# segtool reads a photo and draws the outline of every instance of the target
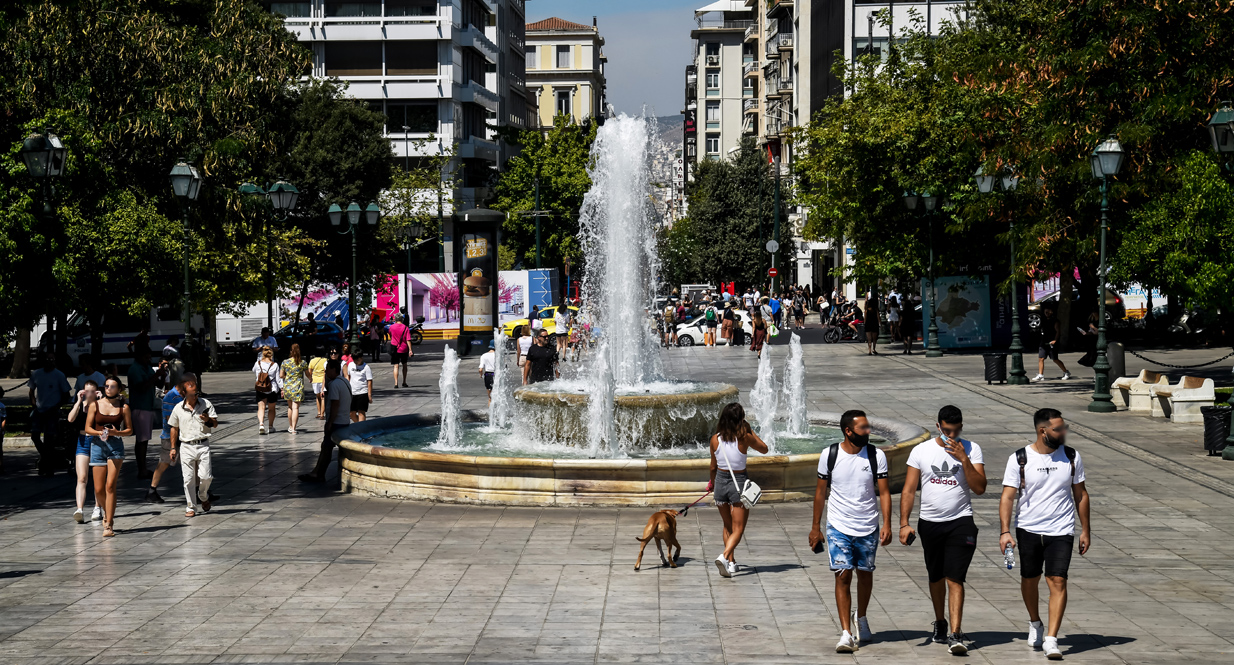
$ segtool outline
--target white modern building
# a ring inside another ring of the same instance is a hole
[[[312,76],[335,77],[349,84],[348,93],[367,102],[387,116],[386,132],[399,160],[438,154],[457,144],[454,198],[461,210],[482,205],[490,193],[487,187],[494,169],[504,163],[508,148],[497,141],[489,125],[505,125],[521,129],[528,127],[525,80],[524,0],[392,0],[361,2],[308,1],[263,3],[273,12],[284,16],[286,27],[313,50]],[[417,151],[415,141],[431,137],[435,140]]]
[[[739,148],[742,137],[742,105],[754,99],[754,89],[746,85],[742,73],[744,63],[752,57],[744,43],[743,36],[747,28],[753,24],[753,14],[743,0],[719,0],[695,11],[696,27],[692,32],[694,61],[687,68],[685,122],[685,157],[688,162],[726,158]]]

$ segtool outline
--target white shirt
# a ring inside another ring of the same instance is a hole
[[[568,317],[558,309],[558,313],[554,317],[554,322],[558,333],[566,332],[569,322]]]
[[[327,382],[326,393],[326,405],[325,410],[328,418],[331,407],[331,402],[338,402],[339,406],[337,415],[332,423],[336,426],[346,426],[350,424],[351,391],[347,381],[340,376],[331,381]]]
[[[271,361],[258,360],[254,365],[252,369],[253,373],[259,379],[261,374],[264,372],[268,374],[271,384],[271,392],[276,392],[281,389],[280,370],[278,363]]]
[[[742,301],[744,306],[748,308],[752,306],[754,297],[751,292],[747,291],[742,297]]]
[[[520,355],[524,357],[526,356],[533,342],[533,337],[529,335],[518,338],[518,343],[520,351]]]
[[[202,397],[198,397],[196,405],[190,413],[187,401],[181,401],[174,406],[168,417],[168,426],[178,428],[178,442],[182,444],[187,443],[195,443],[202,444],[207,443],[213,428],[206,426],[200,419],[201,414],[213,418],[217,418],[216,412],[210,401]]]
[[[496,355],[495,350],[490,350],[482,354],[479,360],[479,368],[484,372],[491,373],[495,373],[496,365]]]
[[[961,463],[942,446],[936,437],[913,448],[906,464],[921,471],[921,519],[931,522],[944,522],[973,515],[970,491]],[[973,465],[983,464],[983,456],[980,446],[961,437],[960,442]]]
[[[1030,444],[1026,449],[1027,461],[1025,468],[1025,488],[1018,499],[1016,523],[1017,527],[1034,534],[1052,536],[1073,535],[1076,516],[1076,508],[1071,485],[1086,481],[1081,455],[1075,451],[1075,477],[1071,478],[1071,465],[1061,447],[1048,456],[1037,453]],[[1003,479],[1003,486],[1019,488],[1020,484],[1020,468],[1014,452],[1009,456]]]
[[[259,349],[268,345],[271,349],[278,349],[278,344],[276,338],[272,335],[267,337],[260,337],[254,340],[252,345],[254,349]]]
[[[64,395],[70,392],[69,384],[64,374],[58,369],[47,371],[41,367],[31,372],[29,383],[34,391],[37,412],[46,411],[64,402]]]
[[[856,455],[847,453],[841,444],[832,474],[829,479],[827,467],[828,449],[823,449],[818,468],[818,477],[828,479],[830,494],[828,506],[827,524],[847,535],[856,537],[865,536],[879,529],[879,508],[877,490],[865,447]],[[876,448],[877,471],[884,478],[888,472],[888,462],[884,453]]]
[[[100,390],[103,390],[105,379],[104,375],[96,370],[96,371],[90,374],[81,374],[77,377],[73,391],[75,399],[78,392],[84,389],[85,383],[90,380],[94,381]]]
[[[348,378],[352,395],[367,395],[368,391],[368,383],[373,380],[373,376],[371,366],[366,363],[360,368],[353,362],[347,364]]]

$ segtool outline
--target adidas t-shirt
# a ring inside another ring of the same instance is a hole
[[[869,535],[879,529],[879,512],[878,497],[865,447],[856,455],[845,452],[841,444],[830,479],[827,471],[828,449],[823,450],[819,460],[818,477],[829,481],[830,496],[827,505],[827,523],[844,534],[856,537]],[[882,479],[888,476],[888,462],[884,453],[876,448],[877,471]]]
[[[944,448],[938,436],[913,448],[906,464],[919,470],[921,474],[921,519],[931,522],[944,522],[973,515],[970,491],[961,463]],[[960,442],[973,465],[984,464],[980,446],[961,437]]]
[[[1071,465],[1062,446],[1049,455],[1037,453],[1031,444],[1025,448],[1027,457],[1025,468],[1025,489],[1021,492],[1017,508],[1016,526],[1034,534],[1052,536],[1073,535],[1076,516],[1076,508],[1071,484],[1085,482],[1085,475],[1080,452],[1075,451],[1075,477],[1071,477]],[[1014,452],[1009,456],[1003,479],[1003,486],[1019,488],[1020,484],[1020,468]]]

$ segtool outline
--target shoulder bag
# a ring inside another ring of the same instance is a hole
[[[745,484],[740,488],[741,494],[741,502],[744,508],[748,510],[757,504],[761,497],[761,488],[755,483],[747,478]],[[737,485],[735,474],[731,469],[731,465],[723,448],[723,443],[717,439],[718,445],[722,450],[726,462],[730,467],[729,471],[735,487]]]

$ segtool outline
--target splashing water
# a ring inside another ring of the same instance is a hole
[[[439,435],[437,441],[438,445],[449,446],[457,446],[462,436],[462,430],[458,384],[459,357],[452,347],[447,346],[439,380],[439,385],[441,408],[441,421]]]
[[[513,391],[514,385],[514,379],[510,370],[506,365],[507,345],[507,337],[499,326],[494,329],[495,351],[495,368],[491,401],[489,408],[489,428],[505,428],[512,424],[514,407]]]
[[[776,441],[775,420],[778,404],[779,390],[776,384],[771,358],[771,347],[768,345],[763,348],[758,366],[756,383],[750,393],[750,402],[758,428],[758,434],[768,446],[770,450],[774,450]]]
[[[598,456],[601,449],[606,446],[614,456],[619,453],[615,432],[614,400],[615,396],[615,383],[609,360],[609,340],[600,341],[600,346],[591,363],[587,389],[589,395],[588,406],[588,422],[592,425],[587,429],[589,457],[594,458]]]
[[[795,333],[791,333],[789,351],[784,370],[784,378],[786,397],[787,421],[786,436],[796,438],[809,436],[810,428],[806,413],[807,409],[807,401],[805,387],[805,367],[803,351],[800,337]]]

